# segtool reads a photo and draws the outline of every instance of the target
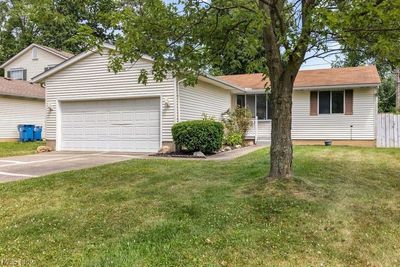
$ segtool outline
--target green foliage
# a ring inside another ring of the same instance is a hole
[[[228,111],[224,113],[223,123],[226,129],[227,135],[227,136],[234,135],[239,133],[241,136],[241,143],[243,143],[245,138],[245,136],[248,131],[252,125],[252,114],[250,110],[247,108],[238,106],[232,111],[228,110]]]
[[[395,112],[396,102],[396,83],[395,78],[393,74],[392,74],[382,79],[382,83],[378,90],[378,104],[379,112],[384,113],[391,112]]]
[[[243,137],[242,133],[238,132],[228,132],[224,138],[224,144],[230,146],[241,145],[243,142]]]
[[[210,153],[216,151],[221,148],[223,139],[224,128],[222,123],[210,120],[199,120],[193,121],[181,122],[177,123],[172,127],[172,131],[173,139],[178,150],[184,148],[191,152],[200,151],[204,153]]]
[[[213,116],[211,116],[205,113],[202,114],[202,119],[206,121],[215,121],[215,117]]]
[[[46,144],[43,142],[23,142],[25,143],[17,142],[0,142],[0,157],[7,157],[25,155],[37,153],[36,152],[37,147]]]
[[[320,10],[326,25],[330,28],[335,38],[342,46],[345,52],[350,54],[350,59],[354,62],[360,62],[360,56],[366,59],[371,59],[378,64],[388,64],[392,66],[400,66],[400,20],[395,18],[400,18],[400,0],[372,0],[368,1],[362,0],[346,0],[342,1],[337,1],[337,8]]]
[[[13,56],[31,43],[36,43],[67,51],[74,53],[79,53],[93,46],[98,42],[112,42],[114,39],[114,29],[111,28],[111,22],[108,14],[117,8],[117,2],[106,0],[84,0],[78,1],[64,0],[60,1],[46,0],[5,0],[0,2],[0,64]]]

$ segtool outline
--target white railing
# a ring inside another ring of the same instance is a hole
[[[257,144],[258,140],[258,118],[257,115],[253,121],[253,126],[255,130],[255,144]]]

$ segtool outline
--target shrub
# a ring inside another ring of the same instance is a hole
[[[246,134],[252,125],[252,115],[251,111],[247,108],[242,107],[238,106],[232,111],[227,111],[224,115],[226,116],[223,120],[223,122],[227,132],[227,136],[236,133],[240,133],[241,135],[242,142],[243,144]]]
[[[227,134],[224,139],[224,144],[229,145],[227,146],[232,146],[241,145],[243,143],[242,134],[238,132],[232,132]]]
[[[196,151],[200,151],[204,153],[210,153],[216,151],[221,148],[223,139],[224,132],[224,128],[222,123],[214,121],[208,120],[197,120],[195,121],[190,121],[177,123],[172,127],[172,131],[173,139],[178,150],[182,149],[183,146],[189,151],[193,152]]]

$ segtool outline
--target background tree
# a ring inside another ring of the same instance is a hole
[[[332,65],[334,67],[353,67],[360,66],[368,64],[374,64],[376,65],[382,81],[382,83],[379,87],[378,92],[378,112],[382,113],[391,112],[396,112],[396,82],[395,75],[396,67],[392,64],[386,60],[382,61],[376,58],[371,55],[367,55],[360,53],[350,50],[352,51],[344,51],[343,55],[342,55],[335,60]],[[395,49],[395,45],[393,45],[393,49]]]
[[[57,1],[49,0],[5,0],[0,2],[0,64],[13,56],[28,45],[34,42],[74,53],[78,53],[85,50],[92,45],[94,40],[112,41],[114,34],[109,19],[106,15],[117,8],[116,1],[100,0],[61,0]]]
[[[170,73],[188,77],[187,83],[195,82],[197,75],[206,72],[213,66],[223,63],[220,56],[223,52],[229,50],[245,40],[249,45],[244,46],[244,54],[250,54],[251,50],[262,51],[266,66],[261,70],[270,79],[272,112],[272,139],[270,153],[271,161],[269,177],[288,178],[292,176],[292,159],[293,155],[291,135],[293,83],[303,62],[312,57],[323,57],[340,51],[344,48],[358,50],[367,47],[370,53],[380,55],[384,58],[395,58],[398,54],[387,49],[387,45],[398,40],[399,20],[393,20],[399,9],[400,0],[375,0],[371,1],[355,0],[298,0],[294,1],[276,0],[261,0],[257,1],[239,0],[214,0],[210,1],[194,0],[178,0],[168,4],[160,0],[126,0],[122,9],[113,16],[115,25],[120,27],[122,34],[118,36],[116,43],[117,47],[110,67],[115,71],[121,71],[123,62],[135,62],[145,53],[153,57],[155,61],[153,68],[154,77],[159,80],[164,79]],[[148,74],[143,70],[139,80],[146,83]],[[331,48],[332,42],[341,44],[341,48]]]

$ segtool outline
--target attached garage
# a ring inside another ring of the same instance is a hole
[[[182,84],[177,78],[169,74],[162,81],[158,81],[153,74],[153,60],[146,56],[134,63],[126,63],[119,73],[110,72],[110,58],[109,51],[116,48],[105,44],[101,53],[94,50],[84,52],[33,78],[35,82],[45,83],[46,91],[46,144],[56,150],[142,152],[156,152],[163,146],[173,146],[173,141],[171,129],[176,122],[183,120],[201,119],[204,112],[217,118],[230,107],[232,91],[243,92],[240,88],[232,86],[214,78],[202,76],[198,77],[201,84],[194,87],[181,88]],[[139,83],[139,77],[144,72],[148,73],[146,84]]]
[[[104,100],[78,101],[66,101],[60,102],[61,132],[61,137],[60,146],[61,150],[101,151],[142,152],[156,152],[160,146],[160,98],[140,98],[136,99]]]

